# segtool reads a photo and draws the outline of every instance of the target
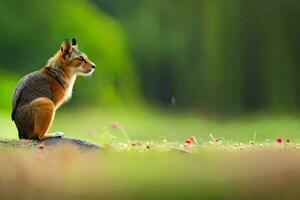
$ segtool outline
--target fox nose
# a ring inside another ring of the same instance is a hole
[[[96,65],[92,65],[91,68],[94,69],[95,69]]]

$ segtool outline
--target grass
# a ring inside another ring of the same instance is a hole
[[[124,131],[129,135],[130,139],[135,140],[149,141],[150,140],[159,141],[164,138],[170,141],[183,141],[189,136],[193,135],[202,140],[210,140],[210,133],[219,138],[234,142],[240,142],[247,143],[256,135],[257,142],[264,142],[268,139],[272,141],[279,136],[295,142],[300,142],[300,117],[295,115],[286,116],[280,115],[254,115],[231,119],[214,118],[208,119],[197,113],[169,112],[165,112],[160,110],[147,108],[148,110],[134,108],[113,110],[102,110],[99,108],[94,108],[82,110],[77,110],[73,108],[62,109],[58,110],[54,122],[50,132],[59,131],[64,132],[66,136],[80,137],[97,143],[100,139],[100,135],[106,132],[110,132],[114,135],[122,142],[126,141],[123,132],[118,129],[112,128],[112,124],[115,120],[122,125]],[[17,138],[17,134],[15,126],[11,121],[8,113],[0,113],[0,137],[5,138]]]
[[[298,194],[298,186],[300,182],[299,139],[300,124],[298,116],[275,116],[259,115],[230,120],[218,119],[208,119],[194,113],[178,113],[153,110],[127,109],[115,111],[101,110],[97,108],[84,110],[72,110],[68,108],[58,112],[51,130],[63,131],[68,136],[78,137],[89,140],[102,145],[105,150],[97,151],[81,151],[71,146],[51,147],[40,147],[38,143],[16,140],[17,135],[14,124],[10,122],[9,114],[0,114],[0,137],[10,139],[0,142],[0,199],[296,199]],[[192,135],[197,138],[188,144],[184,141]],[[282,143],[275,142],[278,135],[284,139]]]

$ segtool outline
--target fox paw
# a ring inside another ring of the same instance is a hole
[[[53,133],[53,136],[56,137],[60,138],[64,137],[64,133],[62,132],[57,132]]]

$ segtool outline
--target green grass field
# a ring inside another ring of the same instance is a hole
[[[38,144],[24,141],[13,140],[7,145],[0,145],[0,199],[298,199],[298,188],[300,177],[299,169],[300,129],[299,116],[278,116],[258,115],[232,119],[208,119],[194,113],[163,112],[155,109],[146,111],[141,109],[120,109],[111,111],[97,109],[75,110],[68,108],[58,111],[51,131],[64,131],[66,136],[82,138],[102,145],[105,150],[95,151],[80,151],[71,146],[51,147],[40,148]],[[17,132],[9,117],[9,113],[1,113],[0,118],[0,138],[17,139]],[[191,136],[195,136],[197,140],[187,146],[184,141]],[[276,142],[277,137],[283,137],[283,143]]]
[[[52,127],[50,132],[59,131],[64,132],[66,136],[75,137],[91,140],[97,143],[101,134],[108,132],[116,136],[118,140],[124,141],[124,134],[118,129],[112,128],[112,123],[116,122],[120,123],[125,132],[128,134],[131,140],[150,140],[159,141],[163,139],[170,141],[183,141],[189,136],[193,135],[202,140],[206,141],[210,139],[210,134],[218,138],[229,141],[246,143],[253,139],[256,133],[256,141],[260,142],[264,142],[268,139],[271,141],[280,136],[285,139],[289,139],[294,142],[300,142],[300,116],[292,115],[265,115],[261,114],[229,119],[215,118],[209,119],[205,118],[199,114],[188,112],[183,113],[179,112],[169,112],[156,109],[149,109],[147,110],[135,108],[129,109],[103,110],[98,108],[81,110],[74,110],[70,108],[58,110]],[[11,122],[9,113],[0,113],[0,137],[5,138],[17,138],[17,132],[13,122]]]

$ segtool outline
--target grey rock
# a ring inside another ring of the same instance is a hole
[[[78,139],[66,137],[63,137],[59,138],[51,138],[40,141],[38,142],[42,143],[47,146],[56,146],[64,144],[69,144],[74,145],[79,148],[82,149],[100,149],[102,148],[98,145],[81,139]]]

